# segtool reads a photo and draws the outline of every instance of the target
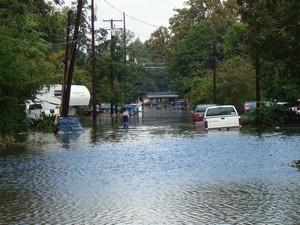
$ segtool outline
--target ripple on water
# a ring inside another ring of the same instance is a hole
[[[240,132],[216,132],[202,133],[197,130],[187,133],[185,128],[157,126],[142,127],[135,129],[102,132],[103,137],[94,139],[87,130],[83,135],[81,141],[71,142],[69,148],[65,149],[60,143],[49,143],[48,148],[44,145],[39,152],[35,150],[19,155],[0,157],[0,185],[1,191],[0,222],[4,224],[112,224],[281,224],[296,224],[300,219],[300,198],[298,194],[300,190],[300,173],[289,166],[291,162],[299,156],[298,147],[300,143],[298,136],[277,133],[273,135],[251,135]]]

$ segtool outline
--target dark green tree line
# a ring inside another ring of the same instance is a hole
[[[43,82],[47,82],[48,78],[44,65],[48,55],[55,49],[50,47],[52,42],[61,42],[64,36],[48,35],[55,29],[55,33],[61,29],[60,22],[61,17],[55,15],[53,6],[47,4],[42,0],[36,1],[32,5],[32,1],[2,0],[0,4],[0,34],[1,38],[0,45],[0,103],[1,107],[0,116],[0,135],[13,134],[26,130],[27,124],[24,109],[24,104],[27,99],[31,99]]]
[[[267,0],[263,1],[233,0],[222,1],[218,0],[188,0],[183,9],[176,9],[173,17],[169,19],[170,25],[170,37],[167,43],[167,65],[171,80],[171,87],[183,97],[187,97],[194,104],[211,102],[213,89],[213,71],[216,70],[216,88],[217,104],[229,103],[235,104],[238,108],[245,100],[254,100],[258,96],[262,99],[274,99],[282,101],[295,101],[300,96],[299,89],[299,43],[299,1],[291,0],[287,1]],[[152,44],[151,48],[154,52],[157,48]],[[216,45],[214,51],[213,41]]]

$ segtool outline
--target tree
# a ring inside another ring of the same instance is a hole
[[[26,117],[23,106],[27,99],[31,99],[42,84],[46,76],[43,66],[43,60],[45,60],[45,54],[50,49],[47,40],[45,40],[44,35],[40,21],[45,22],[47,18],[51,18],[52,13],[51,8],[41,0],[32,5],[30,1],[15,1],[6,1],[1,3],[1,11],[0,15],[1,23],[0,28],[1,32],[0,51],[0,102],[1,106],[0,117],[0,136],[12,135],[27,129]]]
[[[219,64],[218,69],[217,84],[218,102],[221,104],[232,104],[239,108],[245,101],[250,99],[254,99],[255,87],[255,72],[250,59],[244,58],[239,57],[241,56],[237,56],[230,59],[224,61]]]
[[[207,21],[203,21],[194,25],[190,31],[175,47],[171,49],[169,53],[170,59],[169,64],[169,68],[172,72],[178,76],[186,76],[190,77],[199,76],[203,76],[203,71],[208,68],[211,68],[211,60],[212,42],[215,38],[214,34],[214,30],[208,25]]]
[[[167,28],[162,26],[152,33],[150,39],[145,42],[145,44],[148,48],[152,50],[151,52],[150,59],[158,59],[162,58],[167,55],[167,44],[170,38],[170,35]]]
[[[186,2],[187,8],[181,9],[176,9],[177,15],[169,19],[171,32],[171,38],[168,47],[170,59],[168,66],[170,75],[172,73],[172,80],[176,83],[184,77],[189,77],[192,82],[189,87],[184,88],[187,92],[183,95],[192,96],[197,96],[189,93],[196,86],[200,83],[198,77],[205,79],[204,78],[208,75],[207,70],[214,70],[216,59],[219,63],[224,60],[224,36],[229,28],[231,28],[238,21],[238,10],[239,8],[235,0],[224,1],[216,0],[191,0]],[[227,52],[232,47],[227,42]],[[215,42],[216,44],[214,49],[213,47]],[[202,83],[206,83],[207,79]]]
[[[295,91],[293,84],[299,84],[300,79],[298,75],[300,70],[299,61],[299,54],[296,53],[300,50],[299,43],[300,39],[299,24],[297,24],[299,20],[299,12],[300,5],[299,1],[259,1],[239,0],[238,3],[241,7],[242,21],[248,25],[246,34],[248,46],[252,53],[252,58],[257,62],[257,70],[261,71],[261,75],[257,79],[264,81],[276,80],[280,83],[276,84],[272,82],[274,88],[278,87],[283,81],[287,92],[290,100],[295,100],[299,96],[300,91]],[[272,68],[273,73],[268,73],[271,71],[266,68]],[[260,86],[256,87],[259,91]],[[278,78],[274,79],[275,75]],[[278,96],[272,96],[276,98]]]

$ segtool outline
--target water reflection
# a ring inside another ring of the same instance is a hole
[[[300,172],[290,166],[292,161],[300,158],[299,149],[300,141],[298,132],[291,133],[281,129],[265,132],[259,132],[245,129],[228,131],[204,132],[200,125],[191,123],[189,111],[177,111],[170,109],[158,111],[154,108],[149,108],[144,114],[131,118],[130,129],[124,131],[120,119],[111,119],[109,115],[101,115],[93,127],[90,118],[82,118],[81,123],[86,130],[78,137],[61,137],[50,134],[31,133],[27,138],[34,144],[27,149],[0,154],[0,224],[297,224],[300,219]]]

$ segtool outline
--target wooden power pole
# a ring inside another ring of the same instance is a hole
[[[69,104],[70,100],[70,94],[73,76],[74,67],[75,65],[75,61],[76,51],[78,43],[78,36],[80,23],[80,19],[82,10],[82,0],[78,0],[77,11],[74,33],[73,38],[73,44],[72,48],[71,55],[70,63],[68,67],[68,71],[65,82],[63,85],[66,86],[62,89],[64,90],[63,97],[62,116],[64,117],[68,117]]]
[[[93,122],[97,121],[96,120],[97,113],[96,108],[96,62],[95,45],[95,35],[94,18],[94,0],[91,0],[91,17],[92,41],[92,90],[93,102],[92,100],[93,106]]]
[[[109,20],[104,20],[104,22],[110,22],[111,24],[111,47],[110,45],[111,51],[111,66],[110,71],[111,89],[112,92],[111,105],[110,109],[111,113],[111,117],[113,117],[114,111],[114,103],[115,105],[114,98],[114,76],[113,67],[113,63],[115,59],[114,55],[115,51],[115,36],[114,21],[118,21],[119,22],[123,20],[115,20],[111,19]]]

